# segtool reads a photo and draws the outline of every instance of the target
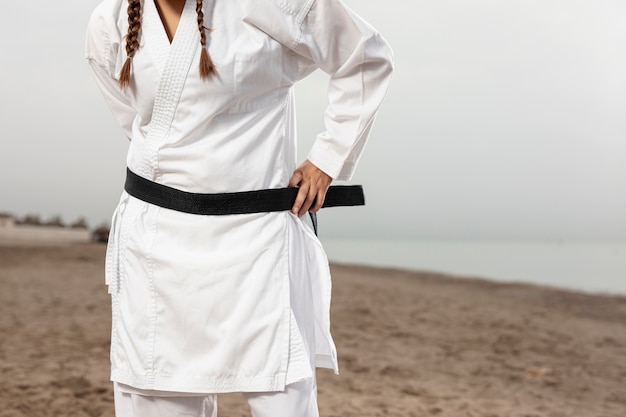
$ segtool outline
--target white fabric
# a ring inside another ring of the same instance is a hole
[[[217,417],[217,395],[192,395],[185,393],[157,393],[153,396],[150,392],[139,393],[126,390],[124,386],[114,383],[115,417]],[[250,410],[253,417],[319,417],[319,411],[317,405],[317,391],[315,378],[285,386],[285,391],[261,393],[243,393]]]
[[[200,47],[194,1],[187,1],[172,44],[168,39],[153,1],[144,1],[140,47],[132,61],[133,87],[121,91],[116,80],[126,59],[124,38],[128,28],[125,0],[105,0],[94,10],[88,29],[85,52],[97,82],[117,121],[130,140],[127,162],[130,169],[147,179],[191,192],[214,193],[285,187],[296,166],[296,137],[293,84],[319,67],[331,74],[325,132],[319,135],[308,158],[333,178],[349,180],[388,86],[391,72],[391,52],[385,41],[369,26],[336,0],[209,0],[204,5],[210,55],[217,66],[218,77],[203,81],[198,74]],[[315,356],[316,365],[337,369],[336,351],[330,333],[329,313],[331,286],[328,263],[321,244],[304,222],[288,212],[225,216],[196,216],[149,205],[123,193],[113,218],[107,255],[106,278],[112,298],[113,322],[111,350],[112,380],[141,389],[201,393],[282,391],[287,384],[312,378],[314,371],[308,360],[309,353]]]

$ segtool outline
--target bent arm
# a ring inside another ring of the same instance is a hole
[[[308,160],[335,179],[347,180],[351,178],[369,135],[377,112],[384,99],[390,84],[393,68],[392,61],[393,55],[390,46],[375,29],[337,0],[315,0],[302,23],[300,37],[295,50],[331,76],[328,89],[329,104],[325,112],[325,124],[326,130],[318,135],[308,155]],[[303,68],[303,74],[310,72],[310,68]]]

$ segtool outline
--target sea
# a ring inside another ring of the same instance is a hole
[[[423,271],[439,272],[459,276],[475,277],[504,282],[531,283],[590,293],[617,295],[626,295],[626,243],[536,242],[484,241],[444,241],[342,239],[330,238],[321,240],[331,262],[395,268]]]

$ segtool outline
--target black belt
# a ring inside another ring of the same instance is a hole
[[[201,215],[225,215],[283,211],[291,210],[299,189],[294,187],[237,192],[207,194],[186,192],[142,178],[127,168],[125,187],[126,192],[132,196],[149,203],[165,208],[187,213]],[[365,204],[362,186],[358,185],[348,186],[330,186],[328,190],[322,207],[353,206]],[[317,235],[317,221],[315,213],[309,213],[316,233]]]

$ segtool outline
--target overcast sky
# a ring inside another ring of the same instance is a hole
[[[385,0],[347,0],[348,5],[379,29],[393,46],[397,63],[394,81],[353,182],[364,184],[368,206],[361,208],[327,210],[321,214],[321,234],[330,237],[496,239],[626,241],[626,3],[622,0]],[[35,213],[48,217],[59,213],[68,222],[84,214],[92,224],[108,221],[122,190],[127,143],[101,98],[83,60],[83,39],[88,16],[99,0],[68,0],[57,2],[34,0],[27,2],[5,2],[0,18],[0,44],[3,55],[0,82],[0,111],[2,115],[2,147],[0,151],[0,210],[20,215]],[[303,157],[322,124],[325,75],[317,74],[298,87],[300,147]]]

